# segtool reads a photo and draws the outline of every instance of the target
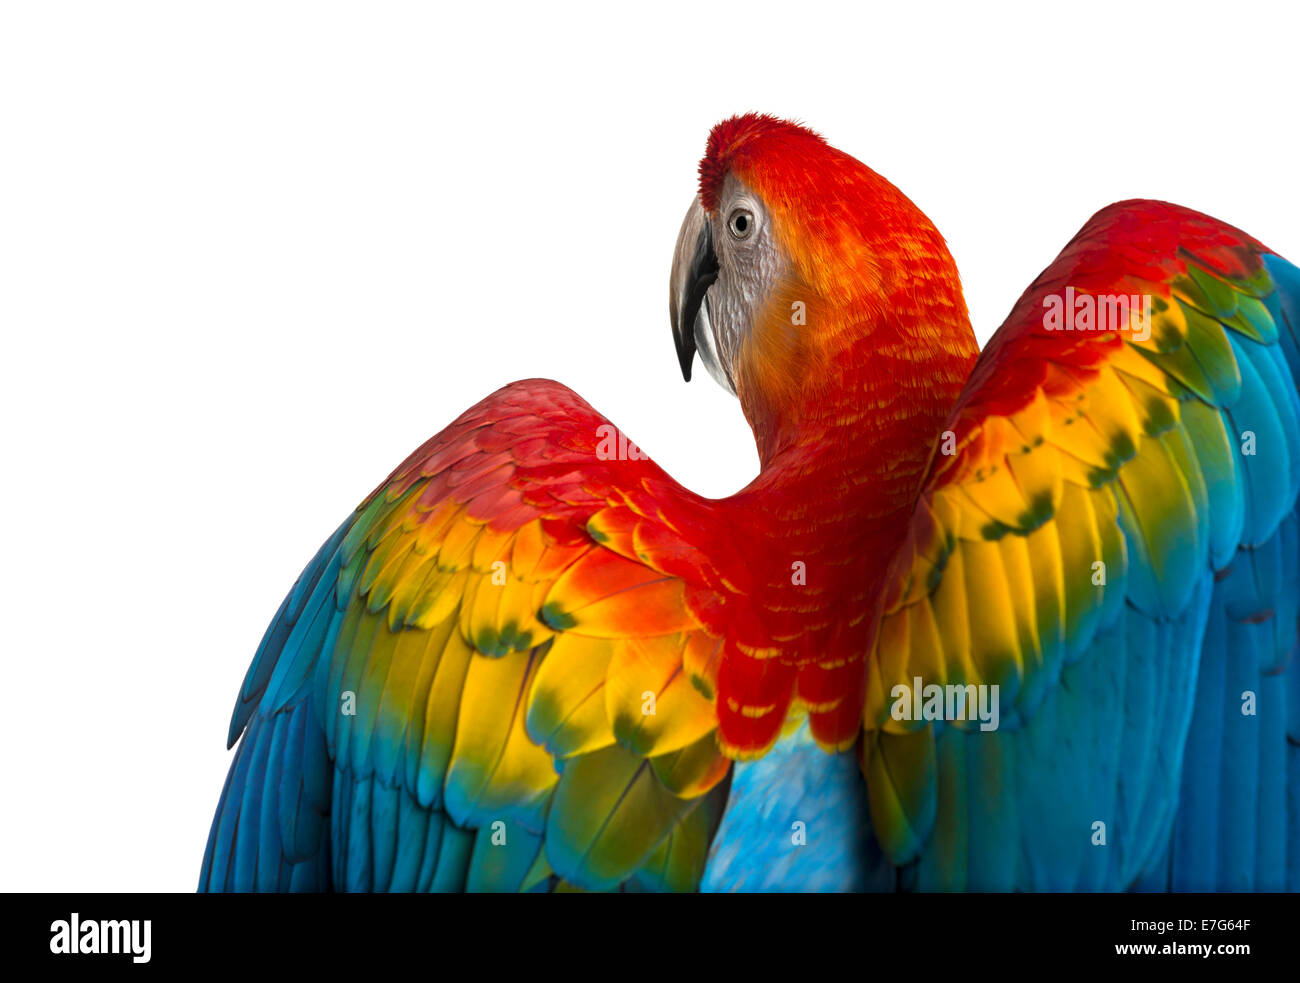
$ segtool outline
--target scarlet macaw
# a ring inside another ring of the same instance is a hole
[[[932,889],[1300,888],[1300,671],[1295,665],[1300,566],[1296,505],[1300,482],[1300,271],[1245,234],[1189,209],[1154,201],[1125,201],[1098,212],[1024,294],[980,355],[951,256],[936,228],[895,186],[805,128],[767,116],[743,115],[714,127],[673,261],[671,310],[676,347],[688,381],[695,354],[740,403],[756,438],[762,473],[729,499],[707,500],[681,487],[570,389],[545,379],[516,382],[486,398],[413,453],[326,541],[281,606],[246,676],[228,735],[238,746],[202,861],[201,890]]]

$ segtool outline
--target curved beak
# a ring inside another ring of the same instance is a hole
[[[697,336],[702,335],[703,344],[711,349],[712,339],[707,317],[705,294],[718,277],[719,265],[713,246],[711,224],[697,197],[692,202],[681,228],[675,250],[670,280],[670,315],[675,345],[684,379],[690,382],[693,362],[697,349]],[[702,312],[706,315],[697,332],[697,325]]]

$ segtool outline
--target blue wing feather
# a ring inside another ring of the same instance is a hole
[[[349,519],[318,551],[278,610],[247,673],[230,724],[229,745],[242,738],[216,810],[200,874],[199,891],[325,890],[330,886],[328,821],[332,788],[332,766],[309,684],[310,670],[336,630],[339,619],[336,592],[339,547],[351,523]]]

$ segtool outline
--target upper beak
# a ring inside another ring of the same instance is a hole
[[[676,349],[684,379],[690,382],[693,360],[697,349],[696,325],[707,291],[718,277],[719,265],[713,246],[711,224],[697,197],[692,203],[683,222],[675,250],[670,282],[670,316]]]

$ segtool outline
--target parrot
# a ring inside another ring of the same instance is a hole
[[[320,547],[280,605],[243,679],[227,736],[235,751],[210,829],[198,883],[200,892],[427,892],[1292,891],[1300,888],[1300,519],[1300,269],[1243,232],[1189,208],[1154,200],[1126,200],[1099,210],[1023,293],[981,352],[952,255],[935,225],[893,184],[801,123],[749,112],[713,126],[671,262],[669,321],[684,380],[696,361],[737,400],[754,436],[760,473],[735,495],[712,500],[685,489],[573,390],[545,378],[512,382],[475,405],[404,460]]]

